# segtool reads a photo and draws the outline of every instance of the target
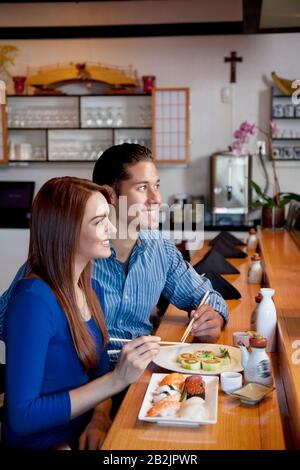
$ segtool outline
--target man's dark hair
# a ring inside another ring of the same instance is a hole
[[[150,150],[146,147],[136,144],[125,143],[123,144],[113,146],[104,151],[95,164],[92,177],[94,182],[100,185],[108,185],[113,187],[117,192],[120,181],[129,179],[130,175],[128,171],[128,168],[140,162],[145,161],[153,162],[154,161]]]

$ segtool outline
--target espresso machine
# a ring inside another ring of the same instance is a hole
[[[213,225],[223,224],[226,225],[247,225],[247,217],[250,201],[251,159],[251,155],[245,155],[237,156],[228,152],[223,153],[217,153],[211,156],[211,203],[212,221]]]

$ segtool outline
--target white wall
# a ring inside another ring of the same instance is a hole
[[[13,41],[19,48],[16,63],[17,73],[24,73],[25,65],[34,66],[73,60],[83,61],[88,60],[120,65],[133,64],[140,74],[156,74],[158,87],[189,86],[191,91],[191,166],[187,169],[160,169],[163,196],[166,201],[173,193],[187,191],[193,194],[207,194],[209,190],[208,165],[208,158],[211,153],[226,148],[231,142],[231,105],[221,103],[219,90],[229,82],[229,65],[224,63],[224,58],[232,50],[236,50],[243,58],[243,62],[237,66],[237,77],[234,128],[246,119],[258,123],[260,127],[267,130],[270,113],[270,74],[273,69],[280,75],[289,78],[300,78],[299,65],[295,55],[300,39],[300,33],[277,35],[211,36],[150,38],[140,38],[69,40]],[[34,179],[37,183],[37,190],[44,181],[52,176],[69,174],[90,177],[92,165],[87,163],[82,165],[31,165],[21,168],[0,168],[0,179]],[[300,164],[296,162],[284,162],[277,164],[282,190],[298,191],[298,182],[300,175]],[[261,181],[260,171],[255,164],[254,179]]]
[[[231,141],[231,105],[222,104],[220,98],[220,89],[229,83],[229,65],[224,63],[224,58],[232,50],[236,50],[243,58],[243,63],[238,64],[237,71],[235,114],[235,123],[236,127],[245,119],[258,123],[260,127],[267,130],[270,113],[270,74],[274,70],[281,76],[288,78],[300,78],[299,62],[296,53],[299,47],[300,33],[276,35],[214,36],[180,37],[67,40],[9,41],[18,46],[19,50],[16,60],[16,73],[24,73],[25,65],[36,66],[74,60],[79,61],[96,61],[118,65],[132,64],[138,71],[140,76],[146,74],[156,74],[158,87],[188,86],[191,91],[191,163],[188,169],[160,168],[163,200],[167,202],[173,193],[188,192],[192,194],[209,194],[209,172],[208,163],[209,155],[218,150],[227,148]],[[88,164],[73,164],[29,165],[24,167],[0,168],[0,180],[36,180],[37,189],[48,179],[54,176],[69,175],[91,177],[92,165]],[[282,190],[299,192],[300,162],[278,162],[278,172]],[[0,244],[0,256],[1,272],[5,271],[2,261],[7,246],[12,246],[12,265],[18,264],[13,246],[9,241]],[[262,173],[255,161],[254,168],[254,180],[262,182]],[[20,237],[21,251],[25,250],[24,239]]]
[[[0,229],[0,294],[6,290],[19,268],[25,261],[28,255],[29,235],[29,230],[23,229]]]

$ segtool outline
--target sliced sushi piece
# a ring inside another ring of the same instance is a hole
[[[200,360],[194,357],[185,360],[181,362],[181,366],[186,369],[191,370],[199,370],[201,367]]]
[[[179,363],[182,363],[184,361],[195,358],[194,354],[189,352],[187,353],[183,353],[178,356],[176,361]]]
[[[205,400],[205,383],[201,375],[194,375],[186,378],[184,386],[184,389],[186,393],[186,399],[188,399],[192,397],[199,397]]]
[[[217,372],[219,371],[221,367],[221,363],[220,359],[215,358],[215,359],[208,360],[204,360],[201,362],[202,368],[203,370],[208,371]]]
[[[168,416],[175,416],[178,410],[180,409],[181,405],[180,401],[179,401],[178,397],[174,396],[170,396],[170,397],[165,398],[157,403],[156,403],[148,410],[147,415],[149,417],[154,417],[159,416],[163,417]]]
[[[174,387],[179,390],[181,390],[185,379],[183,375],[179,373],[172,373],[167,375],[160,381],[159,386],[168,385],[170,385]]]
[[[215,358],[215,356],[213,352],[212,351],[198,350],[194,352],[194,356],[198,358],[200,361],[203,360],[210,360]]]
[[[226,365],[230,365],[231,361],[231,358],[229,352],[226,348],[220,348],[220,353],[218,353],[214,356],[221,361],[221,365],[225,366]]]

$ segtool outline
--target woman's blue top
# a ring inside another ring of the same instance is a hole
[[[71,405],[69,391],[85,384],[110,370],[107,352],[102,350],[103,338],[101,332],[92,318],[87,324],[95,338],[99,356],[99,366],[94,370],[86,373],[76,353],[66,316],[49,286],[41,280],[35,278],[20,280],[9,303],[5,326],[6,360],[5,395],[5,415],[2,431],[2,441],[5,447],[24,449],[49,449],[59,442],[76,443],[80,435],[91,418],[92,411],[71,420]],[[100,285],[96,283],[92,285],[96,291]],[[101,299],[101,292],[96,292],[97,296]]]

